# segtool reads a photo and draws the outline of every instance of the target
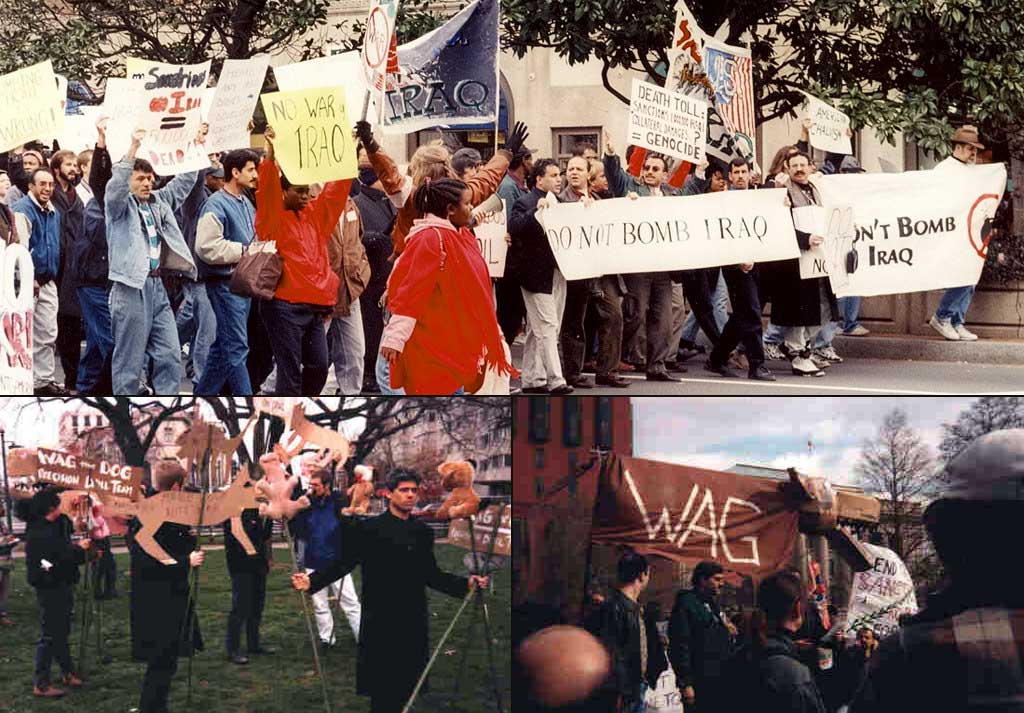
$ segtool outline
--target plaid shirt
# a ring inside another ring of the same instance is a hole
[[[855,697],[849,713],[873,713],[915,711],[1024,711],[1024,609],[987,607],[970,609],[942,618],[929,619],[928,611],[916,617],[897,633],[884,640],[870,662],[867,680]]]

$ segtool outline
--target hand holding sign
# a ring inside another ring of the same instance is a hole
[[[346,109],[343,88],[329,87],[265,94],[261,98],[268,120],[282,132],[276,139],[275,151],[278,162],[289,181],[298,185],[353,178],[358,172],[352,129]]]

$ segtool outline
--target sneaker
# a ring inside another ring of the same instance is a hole
[[[776,378],[768,368],[763,365],[760,365],[749,371],[748,378],[752,380],[767,381],[776,381]]]
[[[959,341],[961,337],[949,320],[939,320],[934,314],[926,323],[946,339],[952,341]]]
[[[833,346],[830,345],[825,347],[815,349],[814,353],[832,363],[843,363],[843,360],[835,351]]]
[[[764,343],[764,348],[765,358],[769,360],[783,360],[786,358],[779,345],[772,343]]]
[[[594,383],[588,378],[582,375],[580,375],[569,380],[569,384],[575,388],[584,389],[590,389],[594,387]]]
[[[64,695],[64,691],[51,685],[44,685],[40,686],[34,686],[33,693],[34,696],[48,698],[59,698]]]
[[[816,351],[812,351],[808,359],[815,364],[818,369],[828,369],[832,364],[828,359],[820,355]]]
[[[797,356],[791,362],[792,373],[796,375],[807,376],[823,376],[824,372],[816,363],[809,358]]]
[[[65,397],[73,394],[63,387],[53,382],[34,389],[34,395],[39,396]]]
[[[866,336],[870,334],[870,330],[859,324],[849,331],[845,331],[842,333],[846,336]]]
[[[245,665],[249,664],[249,659],[246,655],[237,652],[233,653],[228,653],[228,660],[237,665]]]
[[[966,329],[966,327],[962,324],[958,324],[954,328],[961,341],[974,341],[978,340],[978,336]]]

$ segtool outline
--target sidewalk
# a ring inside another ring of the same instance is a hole
[[[913,335],[873,332],[867,337],[852,337],[837,335],[834,341],[835,350],[844,358],[884,359],[943,362],[962,362],[976,364],[1005,365],[1024,365],[1024,339],[1008,340],[986,339],[970,342],[946,340],[937,335]]]

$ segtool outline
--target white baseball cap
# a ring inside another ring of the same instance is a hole
[[[942,494],[942,499],[987,500],[1024,500],[1024,429],[1007,429],[989,433],[978,438],[949,462],[945,470],[950,485]]]

